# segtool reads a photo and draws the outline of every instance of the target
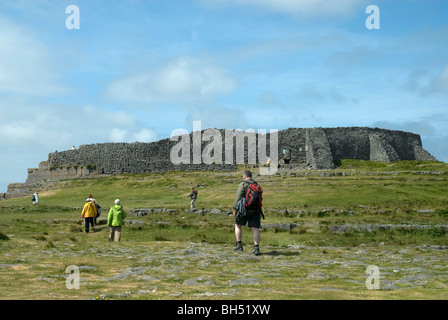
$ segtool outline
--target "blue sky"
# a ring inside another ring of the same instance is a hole
[[[283,129],[290,127],[309,127],[366,126],[409,131],[421,134],[424,147],[441,161],[448,161],[448,2],[441,0],[379,0],[375,1],[353,0],[127,0],[122,1],[2,0],[0,4],[0,161],[0,192],[5,192],[9,183],[26,181],[27,168],[34,168],[52,152],[70,149],[74,145],[108,142],[148,142],[166,138],[176,129],[192,130],[193,121],[202,121],[202,128]],[[365,22],[370,14],[365,12],[368,5],[377,5],[380,11],[380,29],[367,30]],[[66,29],[66,20],[70,15],[65,12],[68,5],[77,5],[80,11],[80,29]]]

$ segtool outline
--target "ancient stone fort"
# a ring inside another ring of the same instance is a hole
[[[222,152],[222,160],[209,163],[193,161],[193,151],[198,132],[185,135],[191,147],[189,161],[176,165],[171,158],[173,148],[178,147],[180,139],[165,139],[150,143],[108,143],[81,145],[78,149],[49,153],[48,160],[40,163],[38,168],[28,169],[28,177],[25,183],[14,183],[9,185],[5,198],[11,198],[29,195],[55,181],[74,178],[113,174],[163,172],[174,170],[216,170],[237,170],[236,164],[241,163],[241,158],[238,158],[238,141],[237,134],[229,139],[224,137],[229,131],[243,135],[244,162],[248,163],[265,164],[268,157],[278,160],[278,167],[292,166],[316,169],[334,169],[339,159],[356,159],[386,162],[402,160],[437,160],[423,148],[420,136],[414,133],[375,128],[361,127],[320,128],[290,128],[276,132],[275,142],[278,147],[272,151],[278,154],[272,154],[271,145],[274,141],[273,133],[259,133],[244,137],[246,131],[208,129],[221,134],[220,149],[216,148],[211,153]],[[199,138],[201,151],[210,146],[215,139],[208,140]],[[233,151],[232,161],[224,158],[227,148]],[[255,161],[250,161],[252,147],[257,148]],[[199,133],[204,134],[208,130],[204,130]]]

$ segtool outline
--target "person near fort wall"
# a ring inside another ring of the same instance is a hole
[[[33,204],[37,204],[39,203],[39,199],[38,194],[36,191],[32,196],[32,202]]]

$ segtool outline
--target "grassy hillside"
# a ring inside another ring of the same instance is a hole
[[[263,299],[338,299],[343,298],[366,299],[446,299],[446,265],[448,201],[448,165],[444,163],[408,161],[389,164],[349,160],[340,162],[338,170],[318,171],[280,171],[275,175],[254,177],[265,189],[263,202],[266,219],[262,221],[262,256],[251,256],[251,231],[244,228],[245,253],[238,254],[231,250],[234,240],[232,217],[225,214],[231,207],[242,172],[170,172],[162,174],[124,175],[65,181],[52,189],[40,192],[40,205],[32,205],[29,197],[0,201],[0,298],[37,299],[87,299],[91,298],[134,299],[252,299],[257,292],[263,292]],[[93,233],[85,234],[81,225],[80,210],[89,194],[93,195],[103,208],[102,220],[115,199],[119,197],[126,210],[141,208],[172,209],[141,217],[128,216],[121,244],[110,244],[107,240],[108,228],[101,223]],[[82,284],[80,290],[67,290],[64,284],[65,268],[69,265],[83,266],[81,273]],[[189,202],[186,197],[190,186],[195,186],[199,193],[197,207],[201,209],[219,208],[224,214],[200,214],[188,212]],[[381,290],[367,290],[365,284],[367,265],[378,265],[383,274]]]
[[[361,161],[345,160],[338,170],[282,172],[271,176],[255,176],[256,180],[264,186],[264,206],[270,208],[308,208],[347,207],[360,205],[373,206],[407,207],[415,209],[426,208],[445,207],[448,203],[446,196],[448,186],[446,182],[448,165],[440,162],[429,162],[405,161],[389,164]],[[56,189],[40,193],[41,205],[68,207],[78,207],[83,205],[86,197],[91,193],[104,206],[110,206],[115,198],[120,198],[127,208],[170,208],[177,209],[188,208],[187,196],[190,186],[195,186],[199,193],[198,205],[207,208],[231,208],[234,194],[241,177],[240,171],[231,173],[224,172],[171,172],[159,174],[121,175],[97,178],[69,180]],[[0,207],[29,205],[30,201],[27,197],[0,202]]]

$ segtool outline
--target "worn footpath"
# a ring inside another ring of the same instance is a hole
[[[431,298],[444,299],[448,298],[447,288],[448,278],[447,256],[448,246],[389,247],[384,244],[362,244],[353,248],[304,245],[281,247],[262,247],[262,256],[251,255],[251,246],[247,245],[244,252],[233,252],[230,245],[185,242],[113,243],[100,243],[96,246],[82,251],[76,250],[76,244],[68,242],[57,248],[46,248],[36,251],[24,251],[14,257],[6,255],[0,260],[0,278],[5,279],[15,279],[14,287],[23,287],[22,295],[1,282],[0,299],[209,299],[353,299],[376,298],[394,299],[407,298]],[[65,272],[68,265],[79,267],[79,289],[68,290],[67,279],[74,276]],[[368,266],[376,266],[379,274],[369,274]],[[374,282],[379,286],[372,290]]]

